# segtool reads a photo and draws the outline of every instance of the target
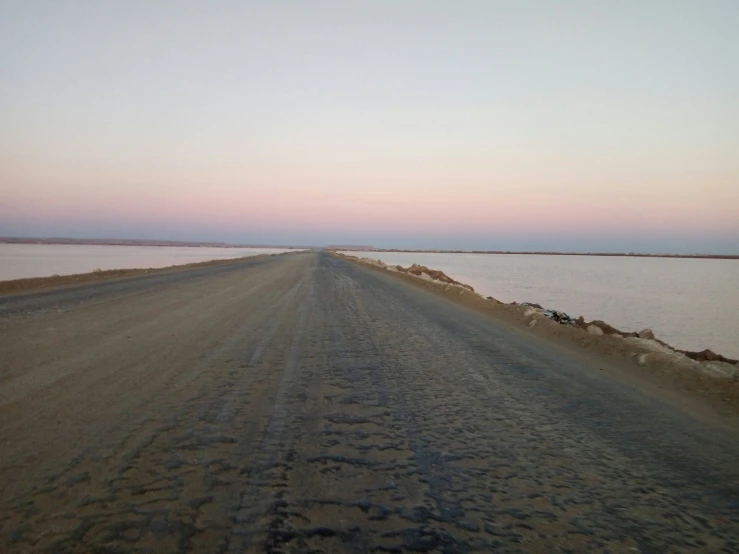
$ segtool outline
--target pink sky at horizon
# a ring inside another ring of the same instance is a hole
[[[289,11],[251,2],[216,7],[194,0],[182,0],[190,11],[142,2],[78,3],[41,1],[44,10],[0,8],[0,105],[0,235],[139,235],[143,238],[176,239],[202,233],[203,240],[312,243],[352,241],[383,246],[452,245],[474,248],[525,244],[560,249],[592,248],[739,251],[739,111],[735,100],[739,95],[739,10],[688,2],[680,12],[655,4],[596,6],[577,0],[531,3],[428,6],[414,1],[337,4],[325,12],[296,4]]]
[[[739,188],[733,186],[734,175],[716,175],[711,183],[703,183],[704,175],[657,175],[646,183],[627,181],[629,176],[576,177],[562,186],[567,176],[544,166],[538,183],[532,171],[497,175],[494,169],[447,171],[425,171],[419,166],[396,173],[384,168],[362,173],[353,168],[316,167],[215,169],[191,163],[189,168],[169,167],[126,172],[119,168],[39,160],[21,164],[12,159],[2,160],[2,176],[18,185],[0,192],[0,217],[78,221],[111,220],[123,225],[170,222],[190,222],[206,226],[231,225],[248,220],[267,229],[319,230],[339,232],[346,227],[370,233],[379,230],[403,233],[421,228],[430,223],[462,234],[506,231],[524,226],[530,232],[549,232],[552,217],[557,217],[557,231],[570,232],[596,227],[603,232],[631,231],[721,233],[739,233],[739,221],[735,209],[739,204]]]

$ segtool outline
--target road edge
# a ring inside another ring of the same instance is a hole
[[[739,426],[739,381],[729,378],[724,378],[713,372],[699,370],[701,362],[695,362],[684,356],[678,357],[659,350],[643,339],[625,339],[617,335],[594,335],[575,327],[562,325],[531,311],[527,311],[525,306],[503,303],[491,297],[486,297],[461,286],[438,282],[353,259],[331,252],[334,257],[362,268],[398,279],[416,288],[478,313],[495,319],[522,333],[534,336],[554,346],[588,358],[599,365],[607,364],[628,376],[629,380],[635,381],[663,397],[670,396],[670,401],[675,403],[675,395],[684,396],[687,400],[700,402],[722,419],[732,419],[734,425]]]
[[[276,254],[259,254],[252,256],[245,256],[237,258],[219,259],[170,266],[159,268],[139,268],[117,269],[68,275],[18,279],[0,281],[0,297],[16,295],[41,291],[71,288],[75,286],[133,278],[145,275],[164,274],[197,268],[227,265],[274,256],[281,256],[301,252],[295,251]]]

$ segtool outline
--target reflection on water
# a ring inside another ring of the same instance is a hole
[[[91,245],[0,244],[0,281],[24,278],[74,274],[91,272],[96,269],[102,270],[140,268],[158,268],[218,259],[225,259],[283,252],[287,249],[194,247],[119,246]]]
[[[361,252],[348,252],[353,255],[378,258],[385,262],[406,266],[417,263],[441,270],[457,280],[470,284],[479,292],[506,302],[529,301],[576,316],[582,315],[588,320],[601,319],[628,332],[650,327],[659,338],[677,347],[690,350],[710,349],[730,357],[739,357],[739,260],[621,257],[454,254]]]

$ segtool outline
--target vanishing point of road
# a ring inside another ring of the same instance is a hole
[[[739,553],[739,434],[730,426],[705,418],[616,377],[579,355],[394,278],[318,251],[261,258],[0,298],[0,552],[118,553],[211,552],[353,553],[378,552],[642,552]]]

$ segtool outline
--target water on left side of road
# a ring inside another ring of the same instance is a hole
[[[289,250],[278,248],[247,248],[139,246],[90,245],[31,244],[0,244],[0,281],[58,275],[68,275],[91,272],[97,269],[103,270],[145,268],[156,268],[221,259],[229,259],[266,254],[282,253]]]

